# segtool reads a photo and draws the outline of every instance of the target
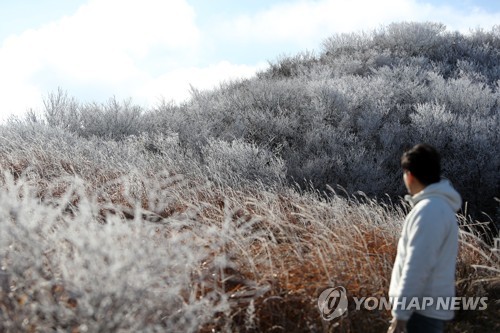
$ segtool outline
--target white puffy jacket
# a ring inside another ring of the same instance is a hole
[[[460,196],[447,179],[443,179],[439,182],[429,185],[420,192],[412,196],[407,195],[405,199],[413,206],[404,223],[401,236],[398,243],[396,260],[393,269],[389,292],[390,298],[397,298],[400,302],[404,296],[407,300],[406,308],[394,302],[392,313],[395,318],[402,320],[408,320],[413,311],[428,317],[445,320],[451,320],[454,316],[454,312],[450,309],[437,308],[437,297],[455,297],[455,271],[458,246],[458,225],[455,213],[460,209],[462,201]],[[408,304],[411,297],[432,297],[434,301],[432,306],[408,309]]]

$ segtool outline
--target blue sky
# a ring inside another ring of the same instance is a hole
[[[321,42],[335,33],[371,30],[397,21],[431,21],[442,22],[451,30],[467,31],[479,27],[489,30],[494,24],[500,23],[500,1],[474,0],[376,0],[110,0],[0,0],[0,119],[12,114],[22,115],[27,109],[41,110],[43,98],[60,87],[81,101],[104,102],[112,96],[122,99],[131,98],[136,103],[146,107],[154,106],[162,98],[179,102],[188,98],[190,85],[200,89],[211,89],[223,81],[251,76],[282,55],[291,55],[308,50],[317,53],[321,51]]]

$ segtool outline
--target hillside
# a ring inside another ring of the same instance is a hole
[[[350,193],[361,191],[372,197],[389,195],[394,199],[404,194],[399,163],[401,152],[419,142],[428,142],[442,151],[444,173],[456,186],[468,204],[468,213],[480,218],[482,210],[494,216],[498,206],[493,197],[499,196],[499,128],[500,30],[474,31],[467,35],[446,31],[444,25],[432,23],[399,23],[368,33],[335,35],[324,42],[320,55],[306,53],[282,58],[271,63],[270,69],[252,79],[226,83],[212,91],[193,91],[191,100],[183,105],[165,103],[152,110],[143,110],[131,104],[110,101],[109,105],[82,105],[59,93],[50,97],[45,115],[48,125],[63,127],[84,137],[92,136],[120,138],[129,134],[150,133],[177,134],[183,148],[190,151],[196,160],[206,165],[229,185],[258,180],[268,184],[284,181],[288,185],[298,184],[303,190],[311,185],[323,191],[326,185],[336,188],[339,184]],[[253,147],[259,151],[259,159],[252,158]]]
[[[191,100],[181,105],[166,102],[148,111],[130,102],[111,99],[107,104],[80,103],[61,90],[48,96],[43,114],[29,113],[0,127],[0,332],[41,331],[102,332],[173,331],[201,332],[224,331],[259,332],[386,332],[389,311],[355,310],[351,297],[386,295],[402,220],[408,208],[399,198],[404,194],[399,159],[404,149],[424,141],[434,145],[442,152],[444,172],[467,202],[459,216],[461,226],[460,249],[457,271],[457,295],[489,297],[487,311],[459,311],[448,332],[480,332],[500,330],[498,315],[500,256],[490,246],[494,223],[499,221],[500,123],[500,30],[473,31],[468,35],[447,31],[443,25],[432,23],[399,23],[368,33],[339,34],[324,41],[321,53],[281,57],[252,79],[224,83],[212,91],[193,91]],[[349,314],[340,321],[322,321],[316,302],[321,291],[330,286],[345,286],[350,298]]]

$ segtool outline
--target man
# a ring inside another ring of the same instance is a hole
[[[439,297],[455,297],[455,270],[458,247],[458,225],[455,214],[461,206],[461,197],[451,185],[449,181],[441,178],[440,156],[434,148],[426,144],[419,144],[403,154],[401,161],[404,182],[409,194],[405,198],[411,204],[412,208],[405,220],[398,246],[390,284],[389,295],[393,301],[392,321],[388,332],[394,333],[405,332],[411,333],[420,332],[430,333],[443,332],[445,321],[453,319],[454,311],[437,305]],[[415,303],[411,303],[412,298],[417,298]]]

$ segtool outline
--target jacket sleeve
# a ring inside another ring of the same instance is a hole
[[[405,305],[407,307],[412,297],[419,297],[428,296],[422,294],[425,287],[429,282],[428,279],[436,264],[439,251],[445,237],[444,224],[439,220],[444,217],[439,208],[428,203],[416,208],[418,209],[412,219],[408,221],[406,255],[404,259],[401,275],[396,291],[397,296],[399,300],[406,299]],[[415,309],[404,309],[401,303],[395,303],[392,312],[394,317],[401,320],[408,320]]]

